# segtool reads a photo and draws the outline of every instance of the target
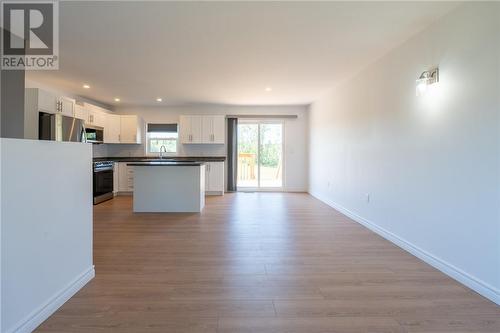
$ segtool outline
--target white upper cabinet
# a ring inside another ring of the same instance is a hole
[[[203,116],[202,121],[202,141],[205,143],[212,143],[213,139],[213,121],[212,117]]]
[[[59,96],[53,93],[37,88],[25,88],[25,102],[24,106],[25,110],[24,129],[24,139],[38,139],[38,126],[39,112],[42,112],[54,114],[61,114],[65,116],[74,117],[75,115],[75,100],[63,96]]]
[[[99,127],[104,128],[106,125],[106,120],[107,122],[106,116],[107,114],[105,110],[92,104],[84,103],[83,107],[88,111],[88,116],[85,123],[87,127],[88,126]]]
[[[76,104],[75,103],[74,112],[74,117],[85,121],[86,123],[88,120],[88,114],[89,116],[88,110],[83,107],[82,105]]]
[[[203,118],[208,118],[210,119],[206,121],[211,124],[211,141],[209,141],[209,143],[218,144],[224,144],[225,142],[225,116],[208,116]]]
[[[25,101],[26,99],[25,107],[31,108],[38,112],[43,112],[55,114],[58,113],[70,117],[74,117],[75,107],[75,100],[67,97],[62,96],[58,96],[50,92],[41,89],[35,88],[26,88],[25,91]]]
[[[60,97],[57,102],[58,104],[58,112],[62,114],[63,115],[70,117],[74,117],[75,113],[75,100],[65,97]]]
[[[118,115],[110,114],[106,114],[106,125],[104,128],[104,143],[120,143],[121,125],[121,117]]]
[[[225,116],[210,116],[188,115],[184,115],[180,117],[180,133],[181,143],[186,144],[224,144],[225,130]]]
[[[59,114],[84,120],[86,127],[98,127],[104,129],[104,143],[140,144],[142,141],[142,133],[144,124],[142,118],[136,115],[117,115],[105,109],[95,105],[87,103],[81,103],[77,104],[75,100],[64,96],[57,96],[56,94],[37,88],[25,88],[25,138],[30,139],[38,139],[38,113],[42,112],[55,114]],[[202,143],[202,116],[193,116],[188,122],[190,133],[187,137],[191,139],[190,143]]]
[[[55,95],[40,89],[30,88],[26,90],[31,90],[35,95],[37,99],[38,111],[50,113],[57,113],[57,98]]]
[[[188,144],[198,144],[203,143],[202,132],[202,116],[198,116],[180,116],[180,131],[181,143]]]
[[[140,144],[142,142],[141,138],[142,126],[142,119],[135,115],[120,115],[120,143]]]

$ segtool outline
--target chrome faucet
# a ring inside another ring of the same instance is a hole
[[[163,153],[167,153],[167,150],[165,146],[163,144],[160,148],[159,154],[159,158],[162,159],[163,159]]]

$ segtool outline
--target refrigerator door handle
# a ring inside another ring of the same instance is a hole
[[[87,138],[86,134],[86,130],[85,127],[82,121],[81,130],[81,136],[80,141],[84,143],[87,143],[86,136]]]

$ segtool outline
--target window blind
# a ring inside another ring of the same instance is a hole
[[[176,124],[148,124],[147,127],[147,131],[148,133],[155,132],[172,132],[177,133],[177,129],[178,125]]]

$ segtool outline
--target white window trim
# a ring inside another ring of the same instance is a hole
[[[145,126],[145,156],[159,156],[159,153],[151,152],[149,150],[149,136],[147,131],[148,123],[146,123]],[[179,131],[178,129],[177,134],[178,136],[176,140],[176,152],[168,152],[162,154],[165,156],[177,156],[179,151],[180,144],[180,140]],[[177,124],[177,128],[179,129],[179,125],[176,121],[175,124]]]

